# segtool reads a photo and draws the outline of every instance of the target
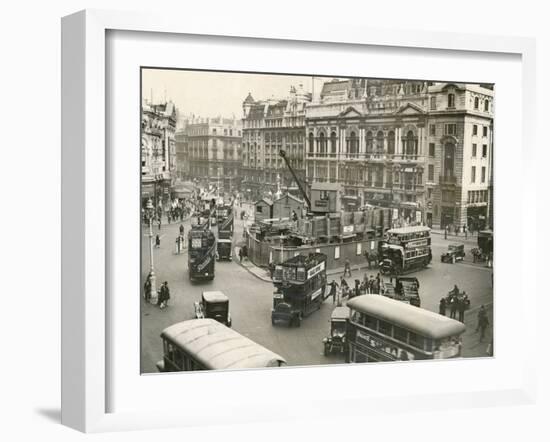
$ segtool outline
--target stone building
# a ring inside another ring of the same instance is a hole
[[[283,191],[290,191],[299,196],[298,188],[279,153],[281,149],[285,150],[290,163],[300,180],[305,180],[305,105],[311,101],[311,94],[304,91],[301,84],[297,89],[292,87],[287,99],[273,99],[256,102],[250,93],[243,102],[243,155],[242,159],[243,187],[249,198],[256,199],[275,193],[279,184]]]
[[[211,184],[226,192],[230,192],[239,187],[241,176],[241,161],[242,123],[239,119],[218,117],[214,118],[193,118],[189,120],[186,129],[188,151],[187,155],[189,166],[189,178],[201,181],[203,185]]]
[[[175,134],[176,158],[177,173],[177,177],[182,180],[188,178],[190,174],[189,165],[189,156],[188,143],[186,121],[183,126],[178,129]]]
[[[176,161],[175,138],[177,111],[173,102],[154,104],[145,101],[142,105],[141,122],[141,167],[142,187],[141,191],[143,203],[150,197],[156,205],[170,200],[176,175]]]
[[[487,189],[492,145],[492,90],[478,85],[431,83],[419,81],[354,79],[325,82],[318,102],[309,104],[306,109],[306,174],[309,182],[327,182],[340,183],[343,188],[343,199],[356,199],[358,206],[369,204],[394,208],[393,215],[396,222],[423,222],[438,228],[450,224],[463,225],[487,212],[485,193]],[[473,134],[475,124],[480,132]]]

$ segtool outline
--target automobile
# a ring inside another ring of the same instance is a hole
[[[346,335],[347,331],[347,325],[349,317],[349,307],[339,306],[333,310],[331,317],[331,323],[330,336],[323,339],[324,351],[324,355],[327,356],[334,352],[345,353],[347,345]]]
[[[232,243],[231,239],[218,239],[217,242],[217,249],[216,256],[218,261],[223,260],[227,260],[231,261],[232,259]]]
[[[453,243],[455,244],[449,244],[446,252],[441,255],[441,262],[448,263],[454,263],[460,260],[464,260],[465,255],[464,246],[463,244]]]
[[[209,318],[214,319],[223,324],[231,328],[231,316],[229,312],[229,299],[222,291],[204,291],[202,294],[201,300],[194,303],[195,313],[195,318],[200,319]]]

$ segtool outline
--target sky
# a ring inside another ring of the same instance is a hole
[[[234,73],[153,69],[142,69],[142,97],[149,101],[152,95],[154,104],[170,100],[174,102],[180,114],[208,117],[220,116],[242,118],[242,103],[250,91],[255,100],[261,100],[273,97],[281,99],[288,97],[291,85],[297,88],[301,83],[306,92],[312,92],[312,76],[300,76]],[[318,95],[323,82],[330,79],[315,77],[315,94]]]

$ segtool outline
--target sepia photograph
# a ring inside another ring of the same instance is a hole
[[[309,366],[493,357],[493,226],[493,151],[495,84],[418,79],[335,77],[322,74],[300,75],[142,67],[140,98],[141,181],[140,198],[141,247],[140,340],[141,374],[205,370],[237,370],[276,367]]]

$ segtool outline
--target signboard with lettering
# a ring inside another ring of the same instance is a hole
[[[418,247],[427,246],[428,244],[428,240],[426,239],[421,239],[417,240],[411,241],[405,244],[405,247],[408,248],[414,248]]]
[[[325,263],[324,261],[319,264],[308,270],[307,274],[307,278],[309,279],[321,272],[325,269]]]
[[[346,225],[348,226],[343,226],[343,233],[346,234],[353,233],[354,229],[354,225]]]

